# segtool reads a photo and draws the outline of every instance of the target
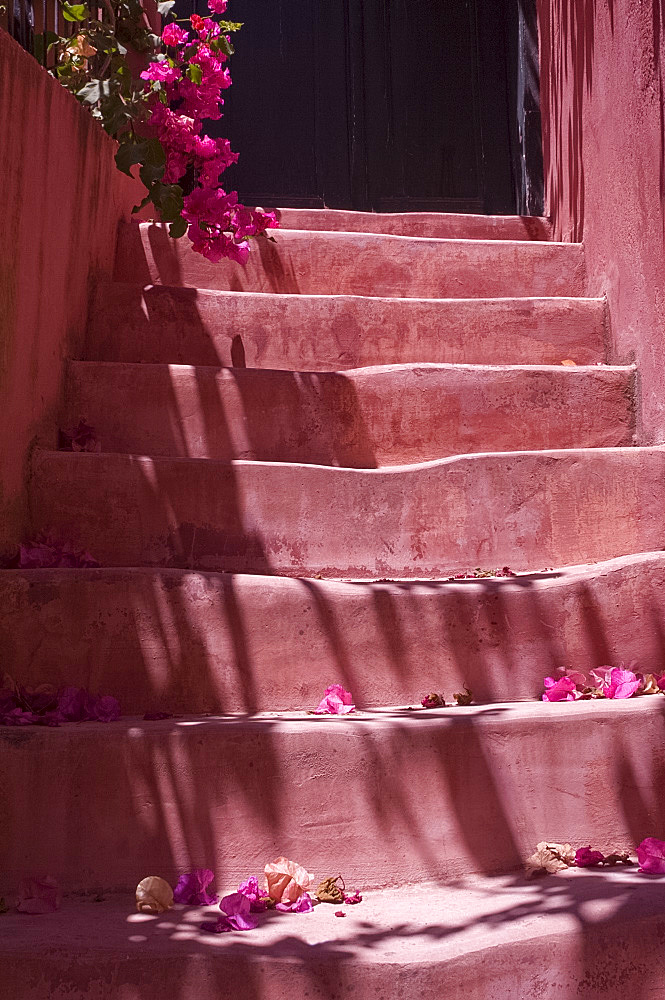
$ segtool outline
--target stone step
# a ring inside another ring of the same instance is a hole
[[[73,427],[82,415],[95,429],[103,451],[227,460],[238,459],[368,468],[408,464],[452,455],[478,452],[631,445],[634,437],[634,368],[626,367],[443,366],[434,364],[378,367],[326,373],[115,363],[70,362],[62,426]]]
[[[132,223],[119,226],[115,279],[142,285],[157,284],[251,292],[276,292],[294,294],[335,294],[398,297],[452,298],[518,296],[581,296],[587,293],[583,246],[579,244],[545,243],[517,241],[443,240],[391,236],[378,234],[316,233],[294,230],[277,231],[275,244],[263,238],[244,267],[226,259],[214,264],[193,252],[188,239],[172,240],[163,224]]]
[[[3,916],[0,959],[7,996],[15,1000],[42,1000],[64,996],[71,1000],[157,1000],[219,1000],[224,997],[252,1000],[281,1000],[286,991],[293,1000],[311,998],[369,1000],[417,997],[421,1000],[560,1000],[574,997],[584,1000],[664,1000],[665,984],[662,963],[655,959],[662,945],[665,883],[630,869],[600,871],[583,868],[529,883],[522,878],[466,878],[454,885],[430,883],[364,894],[361,905],[343,907],[345,918],[336,918],[337,905],[321,904],[307,915],[264,913],[256,930],[215,936],[202,931],[199,924],[220,914],[218,909],[180,906],[159,917],[133,913],[133,894],[65,901],[61,912],[35,918],[12,912]],[[352,872],[352,864],[338,844],[332,868]],[[234,882],[225,882],[223,891],[237,888]]]
[[[542,839],[594,846],[603,851],[634,848],[643,838],[663,832],[663,798],[659,777],[665,770],[662,695],[637,700],[495,706],[413,711],[394,709],[342,717],[299,715],[188,717],[151,722],[129,717],[113,723],[65,724],[56,729],[32,726],[0,728],[3,750],[0,760],[3,819],[0,829],[1,895],[6,895],[24,876],[48,872],[68,891],[131,889],[147,874],[158,874],[172,882],[181,871],[203,866],[215,871],[220,882],[231,887],[282,854],[324,877],[342,870],[352,884],[367,888],[516,870]]]
[[[339,370],[387,363],[558,364],[567,359],[586,365],[605,360],[605,303],[603,299],[551,298],[461,299],[404,299],[225,292],[154,285],[146,288],[130,283],[99,284],[90,314],[85,359],[92,360],[317,370]]]
[[[665,547],[665,524],[661,515],[665,482],[665,447],[595,449],[479,454],[381,470],[357,470],[316,466],[83,453],[35,451],[30,484],[31,531],[46,531],[88,549],[104,566],[152,565],[329,578],[437,578],[478,566],[486,568],[508,565],[518,571],[589,562]]]
[[[421,212],[399,213],[372,213],[340,210],[279,208],[275,210],[282,228],[312,231],[331,231],[375,233],[403,236],[454,239],[550,241],[552,237],[552,225],[548,219],[528,216],[494,216]]]
[[[665,552],[623,557],[608,562],[513,578],[421,583],[358,583],[154,569],[16,570],[0,572],[0,660],[19,683],[81,686],[118,697],[125,712],[224,713],[315,708],[329,683],[343,683],[361,709],[389,704],[414,705],[433,688],[449,699],[466,684],[480,703],[539,699],[545,677],[565,665],[587,672],[601,665],[636,662],[642,672],[664,672],[661,622],[665,619]]]

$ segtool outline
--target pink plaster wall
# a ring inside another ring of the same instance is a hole
[[[0,217],[2,229],[0,244],[0,391],[2,427],[0,446],[0,558],[12,549],[25,531],[25,482],[29,455],[35,440],[49,444],[55,442],[56,416],[66,356],[76,354],[84,330],[91,281],[112,271],[118,220],[128,217],[142,187],[117,171],[113,160],[114,144],[80,105],[1,29],[0,32],[0,179]]]
[[[665,97],[665,0],[538,0],[541,38],[541,79],[547,199],[556,239],[585,242],[590,295],[607,294],[611,327],[611,361],[637,360],[641,378],[641,419],[638,427],[641,444],[665,441]]]

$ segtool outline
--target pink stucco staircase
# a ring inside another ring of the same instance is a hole
[[[574,997],[643,1000],[665,997],[665,979],[653,957],[665,940],[665,886],[634,871],[579,871],[526,883],[519,865],[542,838],[619,849],[665,833],[663,698],[553,706],[538,702],[543,677],[563,664],[586,668],[636,659],[644,670],[663,669],[665,448],[636,448],[637,373],[631,364],[607,364],[605,302],[587,296],[582,246],[553,243],[545,220],[284,210],[276,244],[261,243],[247,268],[207,265],[153,224],[120,229],[116,281],[96,289],[84,355],[70,361],[60,426],[88,418],[102,439],[101,454],[36,450],[30,480],[31,532],[48,531],[91,550],[100,569],[1,572],[0,651],[8,670],[23,683],[79,684],[119,697],[124,715],[119,723],[1,730],[0,890],[11,896],[20,877],[41,871],[56,875],[67,894],[62,911],[50,916],[0,915],[0,982],[18,1000],[211,1000],[219,997],[414,1000],[560,1000]],[[270,916],[258,932],[211,937],[199,931],[200,912],[181,908],[160,919],[131,914],[138,879],[209,865],[224,891],[280,853],[294,858],[322,877],[340,872],[366,896],[343,920],[322,904],[309,916]],[[352,689],[359,712],[343,720],[306,714],[335,680]],[[478,704],[429,712],[411,708],[431,688],[450,695],[467,683]],[[509,579],[449,580],[458,571],[507,565],[521,574]],[[176,716],[147,723],[145,710]]]

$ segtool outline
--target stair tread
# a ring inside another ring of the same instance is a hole
[[[528,997],[550,1000],[565,995],[600,996],[613,1000],[644,996],[659,1000],[664,996],[655,955],[662,937],[665,882],[639,875],[634,869],[593,871],[572,870],[529,883],[522,876],[463,880],[453,886],[434,883],[399,887],[398,891],[367,891],[360,905],[342,907],[345,919],[335,918],[338,905],[320,904],[307,915],[261,914],[255,931],[213,935],[200,930],[202,919],[214,919],[219,910],[178,906],[160,917],[132,913],[132,894],[107,897],[102,903],[66,899],[59,913],[37,917],[9,913],[3,916],[0,952],[8,995],[39,1000],[65,981],[69,1000],[94,997],[104,1000],[121,995],[217,1000],[221,996],[246,996],[252,1000],[276,1000],[284,994],[287,979],[289,996],[416,996],[423,1000]]]

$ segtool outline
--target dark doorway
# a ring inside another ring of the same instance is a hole
[[[244,23],[231,64],[234,86],[227,93],[224,119],[209,123],[208,132],[228,136],[241,161],[225,175],[226,185],[237,189],[245,203],[273,206],[348,208],[379,211],[425,211],[541,214],[542,183],[535,0],[232,0],[228,15]],[[180,17],[203,8],[202,0],[179,0]]]

